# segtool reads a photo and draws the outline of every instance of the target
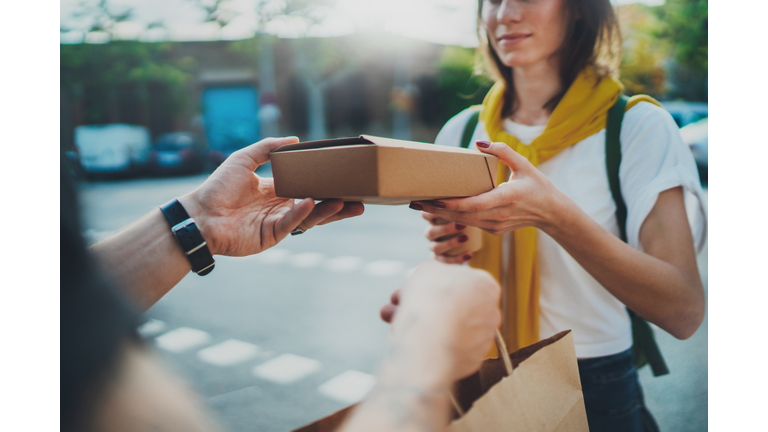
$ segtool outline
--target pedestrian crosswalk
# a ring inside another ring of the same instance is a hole
[[[202,361],[217,366],[230,366],[248,361],[257,355],[262,350],[259,346],[233,339],[229,339],[221,343],[203,349],[197,353],[197,357]]]
[[[154,338],[154,342],[157,347],[168,352],[176,354],[190,352],[197,348],[196,358],[203,363],[216,367],[222,368],[246,364],[250,361],[257,362],[252,369],[252,375],[258,379],[282,385],[290,385],[301,381],[324,369],[324,365],[320,361],[291,353],[283,353],[278,355],[257,345],[235,339],[228,339],[222,342],[210,345],[214,338],[208,332],[188,327],[180,327],[165,332],[168,326],[165,322],[155,319],[150,319],[137,330],[143,338],[150,340]],[[345,404],[360,402],[375,384],[375,376],[355,370],[346,370],[316,387],[318,394]]]
[[[316,360],[292,354],[283,354],[256,367],[252,370],[254,375],[265,380],[281,384],[290,384],[298,381],[316,372],[322,368],[322,364]]]
[[[186,327],[181,327],[157,337],[155,340],[156,345],[164,350],[176,353],[180,353],[207,343],[212,337],[206,332]]]
[[[314,269],[318,268],[335,273],[349,273],[360,271],[367,276],[380,277],[391,277],[405,274],[407,266],[403,262],[391,260],[378,260],[367,262],[361,257],[347,256],[328,257],[324,254],[312,252],[305,252],[293,253],[289,250],[272,248],[251,257],[255,262],[267,265],[278,265],[282,264],[301,269]]]

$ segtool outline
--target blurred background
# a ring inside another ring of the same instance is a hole
[[[476,2],[471,0],[93,0],[60,0],[60,145],[79,181],[88,241],[97,241],[159,205],[194,188],[232,152],[264,137],[295,135],[304,140],[371,134],[432,143],[443,124],[462,109],[481,102],[492,82],[475,72]],[[377,313],[410,268],[429,257],[420,215],[404,207],[369,206],[362,217],[316,229],[282,242],[278,248],[250,258],[217,258],[217,270],[204,278],[191,275],[147,313],[148,321],[141,331],[176,372],[186,377],[208,402],[227,430],[290,430],[358,400],[369,389],[388,332]],[[708,107],[707,1],[696,0],[618,0],[617,7],[624,38],[620,77],[628,94],[648,93],[660,100],[681,128],[681,135],[694,153],[703,183],[707,183]],[[653,379],[646,369],[641,374],[648,402],[664,430],[707,430],[707,324],[692,339],[682,342],[656,330],[673,374]],[[707,249],[698,258],[707,287]],[[258,170],[259,175],[270,176],[269,165]]]

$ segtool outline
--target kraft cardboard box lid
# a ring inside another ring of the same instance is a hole
[[[302,142],[294,144],[283,145],[270,153],[277,153],[304,150],[311,150],[332,147],[359,146],[374,146],[396,148],[404,148],[434,151],[474,154],[478,154],[476,151],[457,147],[437,146],[431,144],[400,140],[369,135],[361,135],[357,137],[343,138]]]

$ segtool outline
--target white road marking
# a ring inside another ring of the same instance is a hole
[[[229,366],[247,361],[255,356],[260,350],[259,346],[233,339],[230,339],[223,342],[206,348],[198,352],[197,357],[204,362],[218,366]]]
[[[351,272],[355,270],[362,265],[363,259],[358,257],[350,256],[341,256],[329,260],[325,262],[325,268],[330,271],[342,273]]]
[[[286,261],[290,255],[290,251],[282,249],[269,249],[254,256],[253,259],[265,264],[278,264],[282,263]]]
[[[185,327],[181,327],[164,334],[155,339],[157,346],[165,350],[178,353],[207,343],[211,338],[210,334],[203,331]]]
[[[364,398],[372,388],[376,381],[374,376],[354,370],[349,370],[335,377],[318,387],[318,391],[323,395],[347,404],[352,404],[358,402]]]
[[[319,361],[291,354],[283,354],[258,366],[253,369],[253,374],[258,377],[266,380],[281,384],[289,384],[298,381],[319,370],[323,366]]]
[[[403,263],[398,261],[384,260],[379,260],[367,264],[364,268],[364,272],[369,275],[382,277],[391,276],[402,272],[405,267]]]
[[[291,257],[289,261],[291,265],[295,267],[302,268],[309,268],[317,266],[323,260],[325,256],[320,253],[305,252],[297,254]]]
[[[167,326],[165,322],[155,319],[149,319],[148,321],[139,327],[138,327],[137,331],[141,337],[145,338],[149,338],[159,334],[164,331]]]

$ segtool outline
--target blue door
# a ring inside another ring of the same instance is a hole
[[[259,124],[257,116],[258,110],[258,95],[255,89],[251,87],[244,86],[240,87],[227,87],[209,88],[204,91],[202,95],[203,114],[209,148],[222,151],[231,151],[239,149],[258,141],[259,133]]]

